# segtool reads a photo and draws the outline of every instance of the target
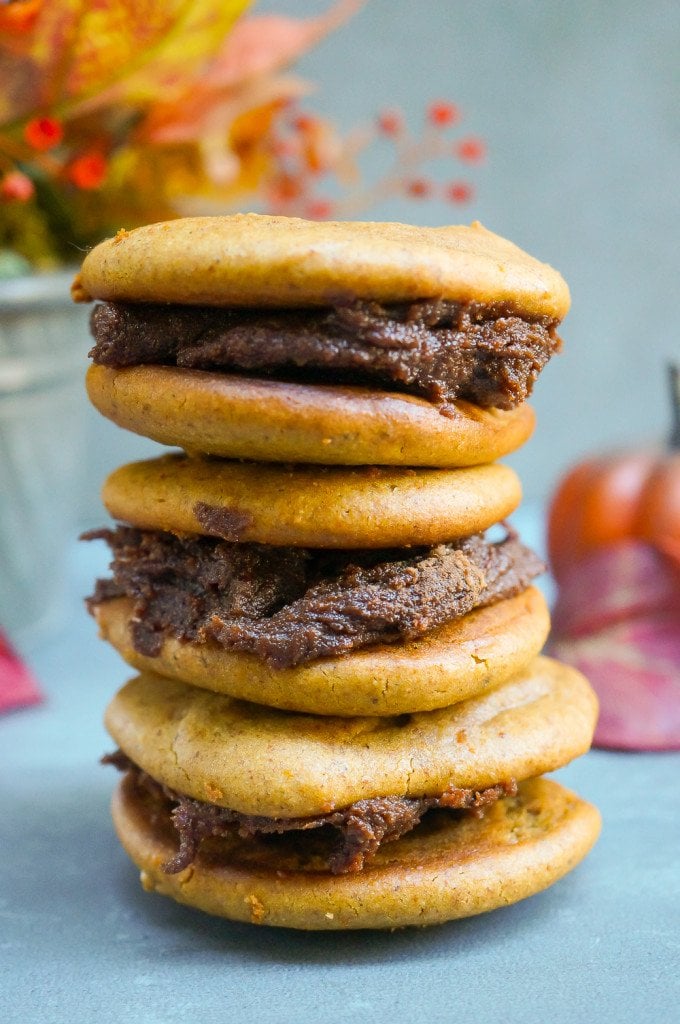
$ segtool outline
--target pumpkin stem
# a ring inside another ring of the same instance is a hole
[[[672,425],[669,440],[669,445],[672,450],[680,450],[680,367],[676,364],[668,363],[668,369],[671,392]]]

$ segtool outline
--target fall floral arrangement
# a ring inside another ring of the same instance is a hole
[[[445,156],[444,167],[475,164],[484,158],[484,145],[478,138],[458,134],[459,111],[451,102],[432,102],[417,133],[410,132],[398,110],[378,112],[369,123],[342,134],[326,120],[301,108],[311,86],[286,70],[299,56],[358,10],[362,0],[338,0],[320,17],[299,20],[273,15],[246,15],[247,0],[97,0],[0,0],[0,276],[50,267],[78,260],[78,251],[121,228],[182,215],[223,213],[246,207],[319,219],[351,217],[386,195],[400,193],[420,200],[436,193],[459,205],[471,199],[472,186],[455,172],[437,185],[421,172],[426,162]],[[377,180],[366,181],[360,165],[363,152],[372,144],[391,147],[388,170]]]

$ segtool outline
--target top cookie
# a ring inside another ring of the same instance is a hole
[[[432,298],[487,304],[505,304],[521,314],[561,320],[569,309],[569,290],[559,273],[475,222],[471,226],[419,227],[393,223],[353,222],[316,222],[284,217],[238,214],[233,216],[185,218],[121,232],[89,252],[71,290],[75,301],[97,299],[159,303],[167,302],[221,306],[262,306],[281,307],[324,306],[355,298],[387,303]]]

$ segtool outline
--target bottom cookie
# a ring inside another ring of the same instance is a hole
[[[555,782],[540,777],[521,784],[517,797],[506,797],[490,807],[484,817],[457,816],[448,811],[431,811],[415,830],[381,849],[361,872],[335,877],[320,867],[324,860],[317,854],[319,838],[308,833],[293,833],[261,840],[234,838],[205,841],[195,862],[177,875],[165,874],[161,866],[175,854],[178,845],[169,818],[159,815],[152,799],[128,777],[122,780],[113,798],[112,812],[117,833],[128,854],[141,870],[142,886],[204,911],[238,921],[308,930],[387,928],[435,924],[492,910],[518,901],[548,887],[577,865],[592,847],[601,829],[599,811]]]

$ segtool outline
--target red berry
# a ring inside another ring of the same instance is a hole
[[[35,192],[33,183],[26,175],[19,171],[10,171],[4,176],[0,182],[0,198],[7,201],[13,201],[24,202],[31,198]]]
[[[454,153],[461,161],[472,163],[477,163],[483,161],[486,155],[486,148],[485,143],[481,139],[474,137],[469,137],[459,141],[454,148]]]
[[[70,163],[67,169],[67,177],[77,187],[84,190],[95,189],[100,186],[106,177],[107,169],[106,159],[100,151],[92,150],[77,157]]]
[[[431,184],[426,180],[422,178],[414,179],[406,183],[406,188],[407,194],[414,198],[425,198],[431,194]]]
[[[295,117],[291,123],[291,126],[295,131],[303,133],[313,128],[316,123],[316,118],[305,114],[300,114]]]
[[[39,117],[31,120],[24,126],[24,137],[31,147],[39,151],[46,151],[59,144],[63,137],[63,128],[59,121],[50,117]]]
[[[285,207],[301,197],[303,190],[302,179],[298,176],[282,171],[271,180],[268,190],[268,198],[270,206],[277,208]]]
[[[467,202],[472,199],[474,193],[472,188],[468,183],[460,181],[451,183],[446,189],[446,196],[451,202],[461,204]]]
[[[327,200],[318,199],[310,202],[307,207],[306,214],[310,219],[317,220],[323,220],[328,218],[333,212],[333,206],[331,202]]]
[[[271,143],[270,148],[272,155],[276,158],[280,159],[295,156],[299,150],[299,145],[291,139],[276,139]]]
[[[431,104],[428,109],[428,119],[432,125],[439,127],[445,127],[453,124],[460,120],[460,111],[454,103],[438,101]]]
[[[400,112],[395,110],[387,110],[378,115],[377,123],[378,130],[384,135],[389,136],[396,136],[402,131],[403,125],[403,118]]]

